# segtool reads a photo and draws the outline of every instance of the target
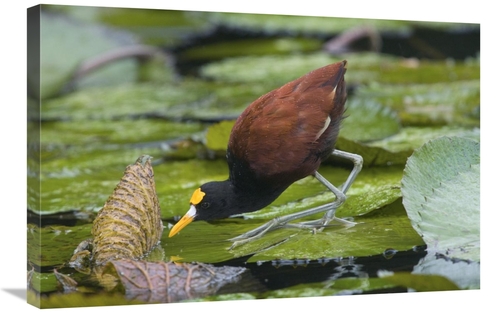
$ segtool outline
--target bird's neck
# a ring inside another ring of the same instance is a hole
[[[227,180],[226,185],[227,185],[226,189],[231,202],[234,208],[240,213],[251,212],[259,210],[272,203],[286,188],[270,188],[261,184],[252,185],[248,184],[242,185],[235,185],[229,180]]]

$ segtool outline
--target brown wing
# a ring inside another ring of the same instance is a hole
[[[236,159],[247,164],[257,177],[271,178],[288,176],[294,181],[311,174],[316,170],[325,154],[331,153],[344,109],[345,97],[345,85],[343,79],[345,71],[345,61],[318,69],[271,92],[254,101],[242,114],[238,119],[231,134],[228,148]]]

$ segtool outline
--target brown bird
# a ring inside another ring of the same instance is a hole
[[[174,235],[191,222],[197,220],[209,220],[225,218],[233,215],[260,210],[271,203],[294,182],[312,174],[336,195],[334,202],[318,207],[276,218],[257,228],[233,239],[234,243],[231,248],[261,237],[269,230],[283,227],[322,228],[335,218],[334,212],[345,200],[345,194],[362,167],[362,160],[361,156],[334,149],[344,112],[347,95],[344,77],[347,61],[343,61],[317,69],[262,96],[253,102],[238,118],[231,132],[227,150],[227,160],[229,168],[229,177],[226,181],[208,182],[193,192],[190,209],[184,216],[170,231],[169,237]],[[354,164],[353,169],[340,191],[317,172],[320,164],[332,154],[351,160]],[[317,213],[327,212],[321,220],[288,225],[290,221]]]

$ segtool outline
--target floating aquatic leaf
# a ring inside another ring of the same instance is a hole
[[[319,68],[328,64],[337,62],[342,59],[332,57],[325,54],[314,54],[314,57],[301,55],[283,56],[269,56],[255,57],[249,56],[226,59],[222,61],[209,63],[201,68],[201,75],[208,78],[216,79],[220,81],[233,83],[244,82],[248,84],[265,84],[269,88],[268,92],[317,68]]]
[[[368,256],[382,253],[389,248],[404,251],[423,244],[422,240],[412,227],[399,200],[391,204],[365,215],[353,219],[357,224],[351,227],[334,221],[321,232],[314,233],[309,230],[300,230],[291,228],[277,230],[266,234],[263,238],[236,248],[233,252],[236,256],[252,254],[248,262],[281,259],[316,259],[328,257]],[[259,223],[264,222],[260,219]]]
[[[150,156],[142,156],[132,165],[128,166],[120,182],[99,213],[94,221],[92,230],[93,240],[93,263],[98,267],[103,265],[112,260],[124,258],[129,259],[140,259],[149,252],[159,243],[163,229],[158,200],[156,193],[154,177]]]
[[[421,147],[424,144],[433,139],[444,136],[449,136],[447,137],[456,136],[466,138],[478,141],[480,140],[480,128],[445,126],[443,127],[405,127],[397,134],[388,138],[367,143],[366,146],[382,148],[392,153],[403,152],[409,152]]]
[[[87,120],[84,122],[77,120],[64,121],[57,123],[47,123],[42,126],[42,135],[41,142],[45,145],[49,145],[53,147],[59,145],[75,145],[77,143],[88,148],[93,147],[101,147],[114,144],[127,144],[164,141],[170,139],[175,139],[188,136],[203,130],[202,125],[198,123],[187,123],[173,122],[162,120],[140,119],[135,120],[129,119],[122,120]]]
[[[387,106],[391,108],[396,112],[404,125],[449,125],[479,126],[480,121],[478,115],[474,113],[480,104],[480,84],[479,77],[473,79],[465,80],[467,77],[462,80],[448,82],[446,81],[439,81],[434,83],[428,82],[417,84],[413,83],[409,84],[404,84],[400,81],[396,84],[385,84],[381,83],[362,86],[356,91],[356,96],[365,101],[374,100],[383,102]],[[471,65],[470,72],[479,73],[479,68]]]
[[[207,15],[211,12],[184,11],[176,10],[166,10],[127,8],[105,8],[101,7],[96,10],[92,20],[102,23],[125,29],[139,36],[143,41],[160,46],[175,46],[182,42],[185,38],[191,34],[195,34],[200,31],[206,32],[215,26],[207,20]],[[81,16],[82,7],[72,7],[73,14]],[[87,13],[86,16],[91,15]]]
[[[74,227],[64,226],[59,226],[55,225],[41,228],[32,224],[28,224],[27,235],[27,244],[28,262],[38,267],[45,267],[56,266],[65,263],[71,256],[75,248],[75,244],[89,237],[91,226],[89,225],[75,226]]]
[[[101,208],[117,184],[116,178],[123,174],[124,164],[128,164],[131,159],[136,159],[138,155],[161,155],[162,151],[159,146],[130,146],[126,145],[120,146],[112,145],[108,146],[99,144],[86,146],[79,145],[77,141],[74,145],[48,145],[43,149],[48,152],[43,154],[41,161],[44,166],[41,168],[38,189],[40,193],[38,205],[29,207],[30,212],[46,217],[51,214],[57,214],[65,212],[74,213],[74,217],[84,219],[89,215],[94,216]]]
[[[340,135],[347,139],[361,141],[370,141],[382,139],[398,133],[401,127],[397,113],[390,108],[382,105],[378,102],[371,100],[366,100],[353,97],[348,100],[346,114],[347,118],[342,121],[342,125]]]
[[[208,128],[206,135],[206,144],[207,148],[214,150],[225,151],[227,148],[228,143],[230,134],[233,127],[236,121],[223,121]]]
[[[210,60],[249,55],[284,54],[295,53],[307,51],[312,51],[320,49],[322,44],[321,40],[310,38],[253,38],[249,39],[241,39],[232,41],[218,42],[211,44],[205,44],[199,47],[194,47],[182,52],[180,57],[182,61],[205,60]],[[242,45],[247,48],[241,49]]]
[[[202,102],[203,98],[208,98],[210,94],[198,85],[184,84],[170,84],[160,85],[148,83],[130,85],[125,84],[112,87],[98,87],[80,91],[48,101],[43,105],[41,115],[42,119],[62,119],[85,120],[94,119],[107,120],[149,114],[153,116],[162,116],[178,117],[186,112],[186,109],[191,110],[198,109],[211,101]],[[186,106],[187,102],[191,105]]]
[[[58,291],[58,282],[56,278],[54,273],[41,273],[36,271],[33,269],[28,272],[28,279],[27,284],[28,290],[32,290],[40,293]]]
[[[99,26],[72,20],[65,17],[53,14],[47,14],[43,11],[41,15],[40,32],[41,40],[40,69],[43,78],[39,87],[30,85],[35,93],[39,88],[41,98],[47,98],[60,92],[64,84],[68,82],[77,67],[84,59],[125,44],[134,44],[135,40],[127,34]],[[125,60],[108,67],[98,75],[93,75],[99,83],[104,84],[130,82],[135,79],[136,68],[137,64],[132,60]],[[93,44],[80,44],[83,42],[90,42]]]
[[[412,273],[426,275],[440,275],[445,277],[456,284],[461,289],[479,289],[481,276],[480,273],[480,263],[472,261],[451,258],[441,255],[427,254],[424,258],[423,257],[413,269]]]
[[[438,275],[432,275],[416,274],[404,272],[396,273],[389,273],[381,271],[378,274],[381,279],[387,282],[395,285],[409,288],[413,289],[417,291],[433,291],[456,290],[460,290],[460,288],[454,283],[445,277]]]
[[[355,190],[348,196],[349,200],[336,211],[336,216],[340,217],[359,216],[383,207],[392,203],[399,199],[401,196],[400,185],[396,183],[392,185],[389,184],[376,186],[376,184],[370,185],[364,185],[368,188]]]
[[[364,292],[377,291],[392,288],[396,285],[378,278],[363,278],[349,277],[326,282],[310,284],[301,284],[286,288],[267,292],[264,294],[264,298],[289,298],[300,297],[323,296],[344,295],[361,294]]]
[[[400,166],[392,167],[375,167],[363,169],[347,193],[347,201],[336,211],[337,217],[347,217],[360,216],[392,203],[401,197],[400,182],[402,175]],[[277,199],[272,204],[267,207],[255,212],[245,213],[243,217],[258,219],[269,219],[303,210],[324,204],[333,201],[335,197],[332,192],[328,191],[324,186],[315,179],[311,177],[307,177],[293,184]],[[340,186],[345,180],[349,174],[349,170],[328,166],[323,166],[318,170],[324,177],[337,186]]]
[[[414,228],[423,238],[431,252],[444,254],[450,257],[465,258],[472,260],[479,261],[479,235],[480,155],[479,142],[465,138],[455,137],[442,137],[429,142],[416,151],[408,160],[402,181],[403,203]]]
[[[214,22],[221,23],[230,27],[238,28],[247,28],[273,34],[285,31],[296,35],[313,33],[326,34],[335,34],[353,27],[359,27],[360,25],[371,26],[382,31],[387,30],[402,32],[403,33],[411,30],[412,25],[425,25],[428,27],[451,28],[456,27],[461,24],[451,23],[421,22],[413,21],[412,22],[397,20],[367,19],[328,17],[304,16],[265,14],[218,13],[217,12],[208,16]]]
[[[120,305],[143,304],[145,303],[143,302],[125,299],[121,293],[98,293],[92,294],[80,292],[76,292],[63,294],[57,293],[53,293],[48,296],[40,296],[28,290],[27,297],[28,303],[35,305],[40,308],[63,308],[86,307]]]
[[[382,102],[383,98],[377,96],[386,94],[388,90],[415,90],[410,87],[406,88],[399,85],[409,85],[421,84],[419,91],[425,93],[425,88],[434,83],[444,83],[431,88],[427,99],[433,101],[435,97],[442,100],[447,100],[439,95],[439,91],[447,94],[454,99],[467,100],[478,99],[479,62],[459,62],[449,65],[441,61],[424,61],[409,65],[407,59],[375,53],[348,53],[335,56],[331,56],[322,52],[317,53],[280,56],[273,55],[259,56],[249,56],[229,58],[218,62],[212,62],[201,67],[201,75],[205,77],[231,83],[242,82],[249,84],[265,84],[271,89],[278,87],[315,69],[344,59],[348,61],[346,76],[347,85],[366,85],[371,86],[369,94],[364,93]],[[460,80],[470,80],[472,83],[464,83]],[[467,87],[461,91],[459,86]],[[449,85],[445,82],[456,82]],[[400,97],[405,96],[398,93]],[[451,90],[456,91],[455,95]],[[474,98],[469,98],[470,94]]]
[[[171,120],[199,120],[204,121],[221,120],[237,117],[249,103],[272,89],[269,85],[263,85],[233,84],[229,85],[222,82],[211,82],[189,79],[178,82],[165,84],[149,83],[92,88],[81,90],[65,96],[49,100],[44,103],[41,114],[42,119],[53,120],[107,120],[105,121],[143,117],[150,117]]]
[[[361,142],[344,138],[341,133],[337,141],[336,148],[342,150],[361,155],[364,161],[364,167],[376,166],[399,165],[404,165],[415,149],[419,148],[428,141],[443,136],[457,136],[475,140],[479,140],[480,132],[478,128],[458,127],[404,127],[398,133],[386,138],[369,142]]]
[[[168,254],[182,258],[183,262],[197,261],[215,263],[229,260],[238,257],[251,256],[246,262],[254,262],[281,259],[311,259],[343,257],[353,256],[358,257],[380,254],[390,248],[402,251],[411,249],[424,244],[423,240],[412,227],[399,197],[391,203],[369,213],[353,218],[358,224],[352,227],[348,227],[338,222],[333,222],[321,232],[314,234],[309,230],[305,229],[289,228],[279,229],[268,233],[262,238],[238,247],[232,250],[227,250],[231,245],[229,239],[261,225],[270,219],[260,218],[245,219],[231,218],[211,223],[195,222],[181,231],[181,235],[168,238],[165,234],[162,243],[168,250]],[[321,218],[320,214],[313,218]]]
[[[118,260],[109,262],[103,273],[114,276],[119,282],[121,288],[129,299],[139,300],[145,302],[177,302],[181,300],[196,298],[212,295],[223,286],[229,283],[236,283],[245,269],[244,268],[225,266],[221,267],[205,264],[182,264],[159,262],[152,262],[128,260]]]

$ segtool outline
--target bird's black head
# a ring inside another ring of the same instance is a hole
[[[211,182],[204,184],[193,193],[190,202],[191,207],[195,207],[196,213],[194,220],[203,220],[207,221],[217,219],[225,218],[237,213],[237,208],[241,206],[239,202],[238,195],[234,190],[234,188],[229,181],[218,181],[216,182]]]
[[[276,189],[272,189],[260,186],[254,187],[238,188],[229,180],[223,181],[211,182],[204,184],[199,188],[194,191],[190,201],[190,208],[186,214],[178,221],[170,231],[169,237],[173,236],[190,223],[196,220],[203,220],[207,221],[224,218],[234,215],[259,210],[266,206],[276,199],[285,188]]]
[[[194,191],[190,201],[190,208],[186,214],[183,217],[171,230],[168,237],[171,237],[179,232],[183,228],[193,221],[198,220],[203,220],[207,221],[216,219],[225,218],[237,213],[242,213],[237,211],[245,202],[238,199],[238,195],[236,194],[232,185],[228,179],[227,181],[211,182],[204,184],[199,188]]]

